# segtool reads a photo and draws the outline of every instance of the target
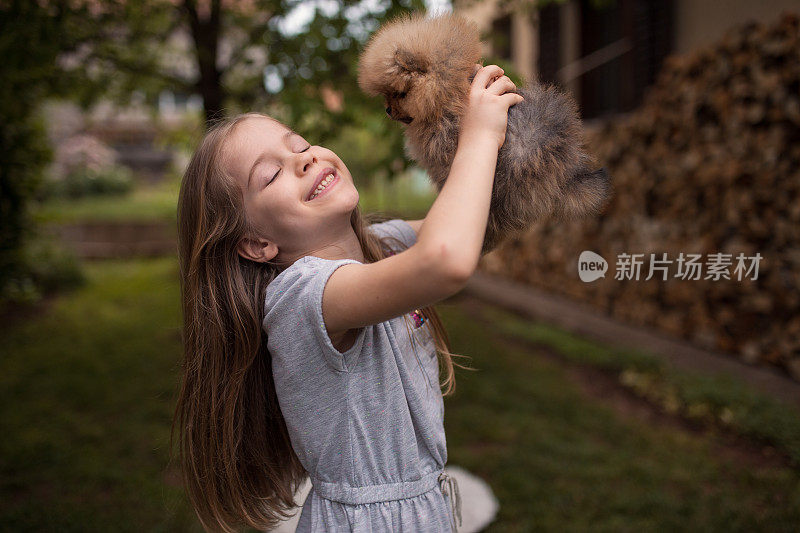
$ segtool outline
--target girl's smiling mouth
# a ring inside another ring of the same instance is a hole
[[[306,201],[310,201],[321,195],[326,193],[331,188],[337,184],[339,180],[339,176],[332,167],[328,167],[321,172],[315,183],[315,188],[307,199]]]

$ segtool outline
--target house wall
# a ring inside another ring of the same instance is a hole
[[[800,12],[800,0],[673,0],[672,47],[669,53],[683,54],[718,41],[732,27],[754,20],[769,24],[777,20],[783,11]],[[538,80],[537,67],[540,53],[539,24],[538,12],[533,8],[529,13],[518,9],[511,14],[512,27],[511,60],[518,72],[528,81]],[[581,59],[581,0],[566,0],[560,4],[558,18],[559,29],[558,34],[558,63],[561,68]],[[476,22],[484,34],[491,30],[492,21],[504,15],[499,0],[490,0],[465,2],[455,0],[454,11]],[[575,98],[581,101],[582,77],[572,78],[565,70],[560,73],[561,82]],[[484,54],[489,55],[492,51],[485,45]]]
[[[775,22],[784,10],[800,13],[800,0],[681,0],[676,2],[675,19],[675,53],[684,53],[712,43],[722,38],[726,31],[751,19],[768,24]]]
[[[527,81],[532,81],[536,79],[536,71],[535,66],[538,60],[538,33],[535,28],[537,17],[536,10],[530,9],[529,13],[521,10],[513,13],[511,21],[512,25],[511,60],[518,73]],[[493,20],[502,15],[499,0],[465,2],[454,2],[454,11],[475,22],[483,35],[490,30]],[[484,43],[484,55],[491,55],[490,47]]]

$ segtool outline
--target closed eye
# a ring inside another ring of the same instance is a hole
[[[273,182],[277,177],[280,172],[281,168],[278,168],[278,169],[272,177],[266,184],[265,186],[267,186]],[[301,153],[306,151],[311,148],[311,147],[310,143],[307,147],[302,150],[301,149]]]

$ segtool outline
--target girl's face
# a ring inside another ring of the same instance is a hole
[[[279,259],[290,261],[314,251],[341,241],[342,236],[352,232],[349,216],[358,204],[359,196],[351,176],[345,165],[335,153],[320,146],[311,146],[305,139],[277,121],[263,117],[250,117],[239,123],[223,148],[223,161],[243,191],[246,216],[256,234],[243,239],[238,251],[241,255],[255,261],[267,261],[281,254]],[[324,190],[317,191],[320,182],[325,186]]]

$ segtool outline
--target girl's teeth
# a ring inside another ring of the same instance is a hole
[[[316,189],[316,193],[324,189],[332,180],[331,176],[327,177],[329,178],[324,179]]]
[[[311,196],[310,200],[311,199],[315,198],[318,194],[320,192],[334,179],[334,175],[331,174],[326,177],[315,190],[315,193]]]

